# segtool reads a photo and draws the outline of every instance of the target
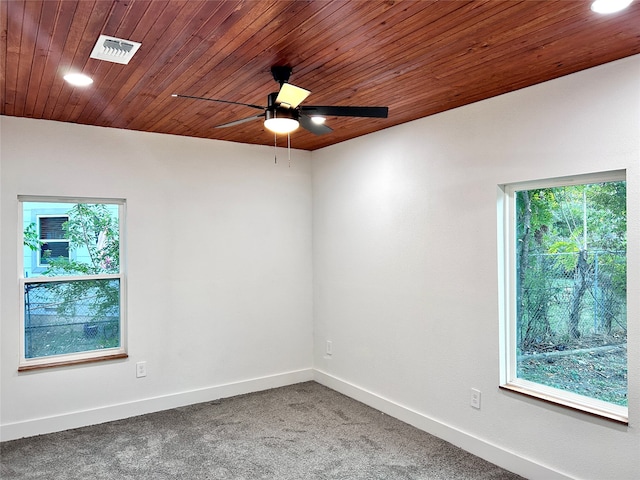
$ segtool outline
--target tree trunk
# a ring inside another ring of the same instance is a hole
[[[527,345],[531,340],[531,328],[525,328],[523,320],[524,316],[525,302],[524,294],[526,277],[526,273],[529,266],[529,249],[531,233],[531,203],[528,191],[522,191],[517,193],[523,202],[522,217],[523,234],[521,238],[516,239],[519,243],[520,247],[519,258],[519,265],[517,282],[517,302],[516,323],[520,331],[520,337],[521,345]]]
[[[580,336],[579,325],[580,315],[582,307],[582,299],[588,287],[588,273],[587,254],[586,250],[581,250],[578,256],[578,260],[574,276],[574,284],[571,303],[569,321],[569,333],[572,338],[579,338]]]

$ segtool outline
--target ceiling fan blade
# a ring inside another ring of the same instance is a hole
[[[301,106],[300,109],[301,113],[311,116],[339,116],[358,117],[381,118],[387,118],[388,114],[388,107],[375,107],[353,106]]]
[[[258,115],[257,115],[241,119],[230,122],[215,126],[214,128],[224,128],[233,126],[248,122],[258,118],[266,116],[264,114],[260,114]]]
[[[221,103],[231,104],[236,105],[240,105],[263,110],[265,109],[265,107],[256,105],[237,102],[219,99],[214,99],[210,98],[193,96],[177,94],[171,94],[172,97],[180,98],[184,98],[198,100],[203,100]]]
[[[332,129],[324,124],[318,124],[314,122],[311,118],[305,115],[299,115],[299,121],[303,128],[317,135],[321,135],[329,133],[333,131]]]
[[[288,83],[283,83],[276,99],[275,103],[284,106],[288,108],[296,108],[311,92],[302,88],[296,86]]]

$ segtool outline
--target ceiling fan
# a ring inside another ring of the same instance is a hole
[[[317,135],[327,134],[333,130],[323,123],[327,116],[363,117],[372,118],[388,118],[388,107],[346,106],[301,106],[302,101],[312,92],[288,83],[292,70],[290,66],[273,66],[271,70],[274,80],[280,84],[280,90],[267,95],[267,107],[219,99],[176,94],[171,95],[175,97],[210,101],[244,106],[260,110],[262,113],[219,125],[214,128],[224,128],[234,126],[260,118],[264,118],[264,126],[275,133],[290,133],[300,126]]]

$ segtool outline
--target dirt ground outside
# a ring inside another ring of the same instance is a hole
[[[543,345],[537,346],[536,351],[526,352],[518,357],[518,377],[530,381],[623,406],[627,406],[627,359],[626,338],[593,337],[585,340],[579,340],[566,344],[546,347]]]

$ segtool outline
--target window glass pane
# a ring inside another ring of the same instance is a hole
[[[91,280],[27,283],[24,290],[25,326],[25,358],[31,358],[80,352],[120,347],[120,279],[107,280]]]
[[[90,275],[120,272],[119,251],[119,204],[46,202],[23,202],[23,244],[24,274],[26,278],[37,276],[67,276]]]
[[[39,217],[39,226],[40,238],[41,240],[56,239],[65,239],[65,233],[63,228],[63,224],[69,219],[65,216],[66,217]]]
[[[61,260],[68,261],[69,255],[69,246],[68,242],[57,242],[49,241],[51,242],[42,243],[40,253],[40,265],[49,264],[51,260]]]
[[[518,191],[516,195],[516,345],[516,373],[519,378],[622,406],[627,406],[626,235],[626,182],[619,181]]]

